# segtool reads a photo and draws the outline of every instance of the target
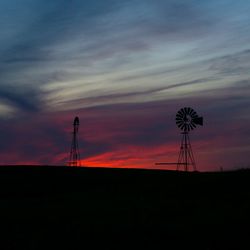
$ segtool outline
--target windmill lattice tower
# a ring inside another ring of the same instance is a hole
[[[80,166],[80,156],[78,144],[78,136],[79,122],[79,118],[77,117],[75,117],[73,125],[73,135],[71,147],[70,154],[69,166]]]

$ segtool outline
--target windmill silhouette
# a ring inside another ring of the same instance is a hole
[[[184,132],[181,132],[182,136],[181,141],[180,150],[178,158],[178,162],[165,162],[155,163],[155,165],[177,165],[177,170],[180,170],[181,166],[184,166],[184,171],[189,171],[189,166],[191,165],[192,166],[194,171],[197,171],[196,165],[192,148],[189,136],[189,132],[194,129],[198,125],[203,126],[203,117],[199,117],[195,111],[192,108],[188,107],[184,107],[179,110],[176,115],[176,125]]]
[[[78,136],[79,122],[79,118],[77,117],[75,117],[73,125],[73,135],[71,147],[70,154],[69,166],[80,166],[80,156],[78,144]]]
[[[179,170],[182,165],[184,166],[184,170],[187,171],[189,170],[189,166],[192,166],[194,171],[196,171],[197,170],[193,152],[190,140],[189,133],[192,130],[198,125],[203,126],[203,117],[199,117],[195,111],[192,108],[188,107],[184,107],[177,112],[176,117],[176,125],[184,132],[181,132],[182,136],[180,149],[177,166],[177,170]]]

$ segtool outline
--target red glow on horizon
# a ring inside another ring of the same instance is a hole
[[[162,120],[166,113],[176,114],[175,111],[165,109],[168,105],[161,104],[153,108],[145,107],[142,109],[130,108],[122,109],[113,107],[110,111],[107,106],[106,110],[95,108],[77,112],[80,117],[84,117],[84,121],[81,124],[78,140],[82,166],[87,167],[128,168],[164,169],[175,170],[176,165],[155,165],[156,162],[177,162],[180,146],[180,134],[174,123],[168,119]],[[72,136],[72,114],[65,112],[56,114],[54,113],[38,116],[30,122],[30,120],[24,120],[18,124],[12,123],[8,129],[9,133],[15,142],[11,144],[6,144],[1,154],[0,165],[38,165],[67,166]],[[239,131],[243,130],[248,131],[241,124],[236,122],[232,123],[221,132],[217,132],[221,125],[218,121],[211,124],[208,120],[208,125],[192,134],[191,140],[198,171],[215,171],[222,167],[225,169],[232,169],[234,165],[238,166],[243,162],[247,162],[247,153],[249,150],[248,139],[245,135],[243,138],[238,136]],[[32,140],[27,140],[27,138],[32,138]]]
[[[141,147],[130,146],[124,150],[117,150],[113,152],[107,152],[96,156],[84,158],[81,159],[81,166],[88,167],[96,167],[119,168],[133,168],[156,169],[164,169],[175,170],[177,166],[156,166],[155,163],[161,161],[170,161],[172,162],[177,160],[174,154],[176,148],[167,146],[169,147],[164,146],[152,149]]]

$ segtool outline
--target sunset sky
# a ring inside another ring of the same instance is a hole
[[[204,117],[204,126],[198,128],[190,134],[198,170],[203,171],[214,171],[222,167],[226,170],[250,166],[250,1],[242,0],[126,0],[0,0],[0,164],[28,164],[65,165],[69,158],[74,116],[80,117],[79,139],[80,152],[83,165],[90,166],[155,168],[154,162],[177,162],[180,140],[180,131],[175,124],[175,114],[181,107],[188,106],[194,108],[198,114]],[[174,169],[176,166],[166,166],[165,169]]]

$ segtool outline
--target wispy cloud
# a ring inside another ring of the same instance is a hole
[[[1,137],[0,146],[3,163],[20,162],[61,163],[66,161],[67,145],[70,145],[70,131],[67,124],[71,124],[73,115],[78,114],[83,122],[81,126],[81,135],[82,157],[96,164],[119,162],[120,166],[134,165],[154,161],[154,157],[164,158],[164,154],[173,157],[178,131],[174,123],[174,116],[178,108],[188,105],[198,109],[204,114],[206,123],[201,133],[194,134],[194,142],[201,144],[199,161],[208,168],[207,162],[212,156],[208,150],[219,140],[221,147],[228,146],[228,151],[214,152],[216,160],[229,158],[223,162],[229,164],[233,158],[228,152],[233,148],[237,148],[236,158],[243,154],[249,145],[247,125],[249,121],[247,108],[249,104],[249,57],[250,45],[249,15],[250,5],[247,1],[220,0],[202,1],[196,0],[186,1],[166,0],[90,1],[43,0],[9,1],[0,2],[0,31],[0,127]],[[227,140],[229,134],[232,139]]]

